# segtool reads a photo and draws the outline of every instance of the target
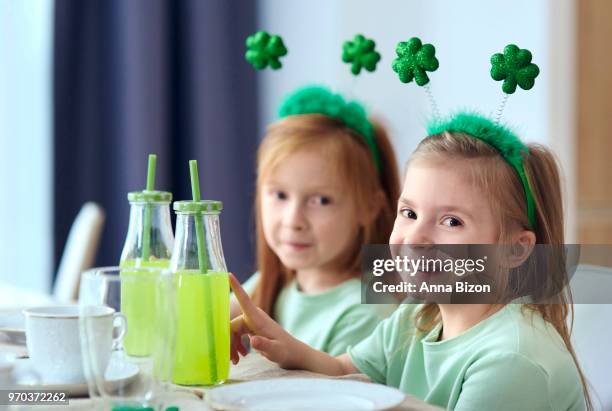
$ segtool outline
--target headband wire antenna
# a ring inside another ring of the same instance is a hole
[[[496,111],[495,116],[495,125],[499,125],[505,108],[510,95],[506,93],[503,94],[502,100]]]
[[[424,88],[428,97],[430,106],[434,117],[439,118],[441,117],[440,112],[438,108],[438,105],[431,90],[431,85],[427,83],[424,87]]]

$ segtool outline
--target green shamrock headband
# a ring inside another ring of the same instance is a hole
[[[496,149],[505,160],[517,173],[525,192],[529,225],[531,228],[535,227],[536,219],[535,201],[526,175],[523,161],[529,154],[528,147],[508,128],[500,124],[501,116],[509,95],[515,93],[518,84],[524,91],[532,88],[539,73],[539,67],[531,62],[533,56],[529,50],[519,48],[513,44],[506,46],[503,53],[494,54],[491,58],[491,77],[497,81],[504,81],[502,87],[504,97],[498,110],[495,122],[481,115],[467,112],[459,112],[444,119],[440,117],[437,107],[429,86],[430,81],[427,72],[435,72],[440,65],[435,55],[435,47],[430,44],[423,44],[419,38],[415,37],[406,42],[400,42],[396,49],[397,58],[392,62],[392,67],[402,83],[410,83],[413,79],[417,85],[424,87],[429,97],[435,115],[433,120],[428,124],[427,130],[429,135],[439,134],[445,132],[461,132],[484,142]]]
[[[529,224],[531,228],[535,227],[536,218],[535,211],[535,204],[523,164],[523,160],[529,153],[528,147],[508,128],[493,121],[481,115],[474,113],[460,112],[445,119],[435,118],[427,124],[427,131],[428,135],[434,135],[446,132],[464,133],[488,144],[496,149],[505,160],[509,164],[516,170],[524,189],[527,203],[527,212]]]
[[[347,101],[340,95],[332,92],[327,88],[319,86],[306,86],[295,91],[286,97],[279,110],[279,117],[282,118],[293,115],[312,114],[322,114],[340,121],[363,139],[372,155],[377,170],[380,174],[380,157],[374,134],[374,128],[367,117],[366,111],[360,103],[355,101]]]

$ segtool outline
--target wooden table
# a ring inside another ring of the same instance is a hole
[[[232,365],[230,371],[230,379],[225,384],[273,378],[316,378],[350,379],[368,382],[369,380],[362,374],[356,374],[339,377],[330,377],[306,371],[296,370],[285,370],[256,353],[252,353],[242,358],[237,366]],[[212,410],[205,402],[206,393],[210,388],[197,388],[174,386],[171,400],[172,404],[179,406],[181,411],[202,410]],[[431,411],[441,410],[411,396],[406,396],[403,402],[391,410],[396,411]],[[93,402],[87,398],[70,399],[70,404],[66,407],[53,406],[54,410],[65,409],[73,411],[91,411]],[[0,351],[10,351],[20,355],[27,355],[26,347],[7,344],[0,341]],[[27,410],[38,411],[42,409],[40,406],[22,407],[18,410]]]

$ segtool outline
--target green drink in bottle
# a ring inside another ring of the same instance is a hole
[[[174,383],[186,385],[211,385],[225,381],[228,376],[230,359],[229,354],[230,339],[229,326],[229,281],[227,272],[218,272],[210,271],[203,275],[197,270],[182,270],[175,273],[175,284],[177,304],[177,315],[178,319],[177,328],[176,352],[172,379]]]
[[[152,301],[156,301],[156,284],[145,277],[151,273],[150,269],[165,270],[169,268],[171,252],[174,241],[170,217],[170,210],[169,205],[172,199],[172,193],[153,190],[153,186],[155,167],[155,155],[150,155],[149,160],[149,171],[147,181],[147,190],[129,193],[128,198],[130,205],[130,217],[128,231],[120,260],[121,276],[133,276],[135,281],[128,281],[122,284],[121,295],[121,311],[126,317],[128,326],[124,341],[125,351],[132,356],[146,356],[151,354],[155,316],[155,310],[150,305]]]
[[[174,247],[171,262],[171,271],[174,277],[177,309],[176,340],[172,383],[184,385],[210,385],[222,383],[228,378],[230,358],[229,278],[224,258],[220,235],[219,216],[222,209],[222,203],[218,201],[200,201],[197,167],[193,161],[191,165],[193,201],[174,202],[174,209],[177,215],[176,232],[177,240]]]

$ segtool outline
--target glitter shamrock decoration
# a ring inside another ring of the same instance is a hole
[[[376,69],[376,65],[380,60],[381,56],[375,49],[375,43],[373,40],[365,38],[362,34],[357,34],[352,41],[347,41],[343,43],[342,61],[346,63],[351,63],[351,72],[355,75],[359,75],[363,67],[368,71],[372,72]]]
[[[502,90],[507,94],[513,94],[516,90],[517,85],[526,91],[534,87],[535,79],[539,74],[539,68],[536,64],[531,63],[532,55],[530,51],[526,49],[521,49],[513,44],[505,46],[503,53],[496,53],[491,58],[491,76],[494,80],[499,81],[504,80]]]
[[[255,69],[260,70],[265,69],[268,65],[275,70],[281,68],[282,64],[279,60],[279,58],[287,54],[287,49],[285,46],[281,37],[277,35],[271,35],[264,31],[259,31],[248,37],[246,41],[247,50],[245,54],[246,60],[253,65]]]
[[[430,81],[426,71],[432,72],[438,69],[439,65],[438,59],[435,56],[435,47],[430,44],[423,44],[419,38],[414,37],[406,42],[399,42],[396,48],[397,58],[393,61],[392,66],[393,70],[398,74],[401,82],[408,83],[414,79],[417,85],[424,86]]]

